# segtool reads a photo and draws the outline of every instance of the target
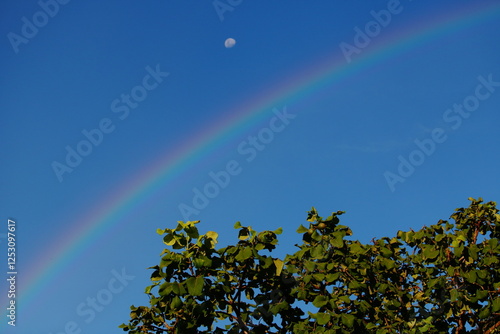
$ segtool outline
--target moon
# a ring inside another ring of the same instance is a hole
[[[226,48],[231,48],[235,46],[236,42],[236,40],[232,38],[227,38],[229,39],[226,39],[224,44]]]

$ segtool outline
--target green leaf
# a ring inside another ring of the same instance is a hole
[[[204,257],[197,258],[193,260],[193,262],[197,268],[210,267],[211,267],[213,262],[210,258],[203,256]]]
[[[430,259],[435,259],[439,254],[439,250],[435,248],[431,247],[427,248],[426,248],[423,253],[425,258]]]
[[[381,253],[385,258],[389,258],[393,256],[393,252],[388,245],[381,247],[380,251]]]
[[[255,249],[258,251],[263,250],[266,246],[266,245],[262,243],[258,243],[260,244],[255,245]]]
[[[190,277],[190,278],[186,280],[186,285],[188,289],[189,294],[193,296],[198,296],[202,294],[204,282],[204,278],[202,276],[198,276],[196,277]]]
[[[186,227],[189,223],[190,222],[185,223],[182,221],[178,221],[178,223],[175,229],[176,232],[180,231]]]
[[[500,297],[497,297],[492,303],[492,312],[496,312],[495,313],[499,311],[500,309]]]
[[[351,314],[342,314],[341,319],[342,323],[349,328],[353,328],[354,326],[355,316]]]
[[[250,232],[248,228],[246,227],[242,227],[239,232],[238,237],[240,240],[244,240],[248,238],[250,236]]]
[[[355,290],[360,288],[364,286],[358,282],[359,281],[353,280],[348,283],[349,290],[350,289],[351,289]]]
[[[273,258],[269,257],[265,257],[262,259],[260,259],[263,268],[268,268],[274,263]]]
[[[343,239],[339,237],[335,237],[332,241],[331,239],[331,245],[336,248],[342,248],[344,244],[344,243]]]
[[[172,286],[173,284],[168,282],[164,282],[164,283],[160,285],[159,290],[159,295],[162,296],[167,295],[172,292]]]
[[[298,233],[304,233],[308,231],[308,229],[301,224],[297,230],[295,231]]]
[[[171,283],[172,291],[174,294],[179,295],[183,295],[187,292],[186,291],[183,285],[179,283],[175,282],[173,283]]]
[[[338,271],[337,273],[333,273],[329,274],[326,275],[326,281],[330,283],[335,281],[340,277],[340,273]]]
[[[199,236],[198,229],[194,226],[190,226],[186,228],[185,229],[186,233],[190,238],[197,239]]]
[[[456,257],[461,257],[462,253],[464,249],[464,247],[465,246],[461,245],[454,248],[454,252],[453,252]]]
[[[182,302],[180,298],[177,296],[175,296],[172,300],[170,304],[171,308],[175,310],[180,308],[182,306]]]
[[[316,307],[320,308],[328,303],[329,299],[326,297],[322,295],[317,295],[319,296],[316,296],[313,302],[313,305]]]
[[[453,288],[450,292],[450,298],[451,302],[454,302],[458,300],[458,290],[454,289]]]
[[[381,283],[383,284],[380,284],[378,288],[378,292],[382,293],[386,293],[385,292],[389,287],[389,285],[385,283]]]
[[[319,258],[324,256],[325,252],[325,251],[324,247],[320,244],[319,244],[315,246],[314,246],[311,251],[311,256],[314,258]]]
[[[329,313],[317,313],[316,312],[315,317],[319,326],[320,324],[321,326],[325,325],[330,321],[331,317]]]
[[[318,242],[322,240],[322,236],[319,234],[317,230],[314,230],[314,231],[311,236],[311,238]]]
[[[159,281],[163,279],[163,277],[161,275],[159,270],[158,269],[156,270],[152,273],[150,278],[152,282],[153,281]]]
[[[489,266],[493,264],[498,262],[499,261],[497,257],[495,256],[486,256],[488,257],[484,257],[481,262],[486,266]]]
[[[280,259],[273,259],[273,261],[276,267],[276,276],[280,276],[281,273],[285,262]]]
[[[442,239],[446,237],[446,234],[439,234],[435,237],[435,241],[438,242],[440,242]]]
[[[362,247],[360,243],[358,242],[353,242],[353,243],[349,245],[350,252],[356,255],[359,255],[364,253],[365,251]]]
[[[304,264],[307,270],[311,272],[315,270],[316,266],[315,262],[309,261],[305,261]]]
[[[308,212],[308,216],[307,221],[311,222],[315,222],[318,217],[318,215],[316,210],[313,206],[312,209]]]
[[[475,296],[477,300],[481,300],[487,297],[488,295],[488,291],[486,290],[479,290],[476,292],[476,296]]]
[[[167,234],[163,239],[164,242],[167,246],[171,246],[175,244],[177,240],[176,239],[174,234]]]
[[[383,258],[382,261],[383,265],[389,270],[394,268],[396,265],[394,261],[390,259],[386,258]]]
[[[464,276],[469,283],[476,283],[477,277],[476,271],[471,271],[469,272],[464,274]]]
[[[487,306],[485,307],[480,311],[478,316],[480,320],[481,319],[484,319],[488,317],[489,315],[490,317],[491,312],[491,308]]]
[[[241,261],[247,260],[249,258],[253,255],[252,249],[250,247],[246,247],[242,249],[241,249],[236,256],[236,260]]]
[[[213,231],[209,231],[205,234],[207,238],[211,239],[216,241],[218,237],[218,233],[217,233]]]
[[[325,274],[321,273],[315,273],[312,275],[315,280],[319,282],[323,281],[325,278]]]

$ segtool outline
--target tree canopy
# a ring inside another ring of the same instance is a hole
[[[238,222],[234,226],[238,231],[238,241],[233,245],[217,248],[218,233],[211,231],[201,235],[197,227],[198,221],[178,222],[176,228],[158,230],[168,248],[162,252],[160,263],[152,268],[151,283],[144,291],[149,297],[149,306],[131,306],[130,322],[119,327],[130,333],[370,333],[378,334],[391,333],[468,333],[485,334],[500,333],[500,215],[495,203],[469,198],[471,202],[468,208],[457,208],[450,218],[455,222],[442,220],[418,230],[398,231],[395,236],[375,239],[366,244],[352,238],[351,228],[340,224],[340,217],[344,212],[338,211],[325,218],[320,217],[314,207],[307,215],[308,226],[300,225],[296,232],[302,234],[302,243],[297,245],[297,251],[283,259],[272,256],[282,229],[259,232]]]

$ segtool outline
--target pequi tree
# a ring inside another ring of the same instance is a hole
[[[387,333],[461,333],[489,334],[500,333],[500,215],[495,203],[470,198],[470,207],[456,209],[450,218],[455,222],[441,220],[435,224],[416,231],[398,231],[396,236],[376,239],[367,244],[351,239],[352,229],[340,224],[339,218],[344,212],[338,211],[323,219],[314,208],[307,215],[308,226],[300,225],[297,232],[302,234],[302,242],[295,253],[282,259],[272,256],[282,229],[258,232],[237,222],[234,227],[239,231],[237,244],[217,249],[218,234],[212,231],[202,235],[197,228],[198,221],[179,222],[175,229],[158,229],[168,247],[162,252],[160,263],[152,268],[151,283],[144,291],[149,297],[149,306],[131,306],[129,323],[119,326],[128,333],[364,333],[382,334]]]

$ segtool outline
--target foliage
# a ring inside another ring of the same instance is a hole
[[[324,220],[313,208],[308,214],[309,227],[300,226],[297,231],[303,235],[298,251],[282,260],[271,256],[271,251],[276,247],[281,229],[257,233],[252,228],[236,223],[239,241],[234,245],[216,249],[218,233],[210,232],[200,236],[195,222],[179,222],[176,228],[159,230],[165,244],[171,248],[163,251],[160,264],[153,267],[152,284],[145,289],[150,299],[150,306],[131,307],[130,323],[119,326],[130,333],[397,333],[463,333],[492,334],[500,330],[500,217],[495,202],[486,203],[470,198],[470,207],[456,209],[451,216],[455,223],[441,220],[436,224],[417,231],[399,231],[395,237],[377,239],[368,244],[349,239],[353,232],[346,226],[340,225],[339,216],[345,212],[338,211]]]

